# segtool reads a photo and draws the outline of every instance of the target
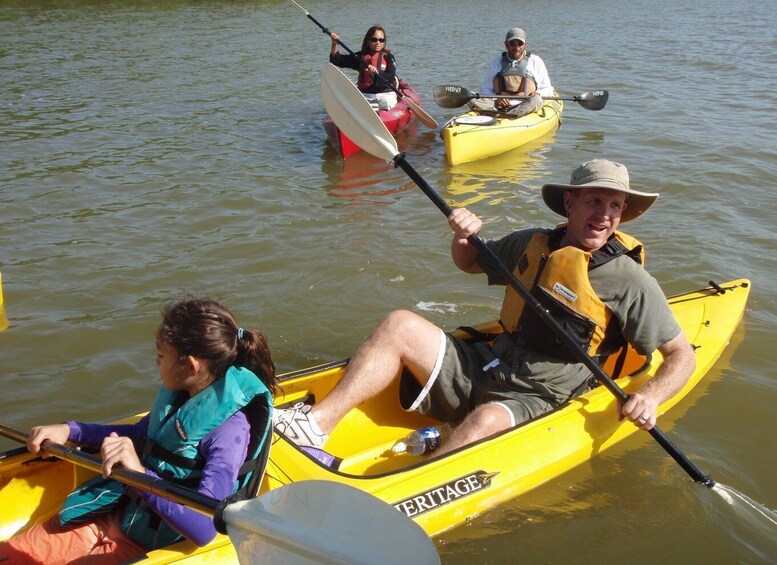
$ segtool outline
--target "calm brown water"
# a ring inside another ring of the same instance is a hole
[[[147,409],[158,385],[153,337],[162,300],[185,291],[214,296],[232,308],[242,325],[263,327],[283,371],[350,356],[382,316],[393,308],[411,308],[448,328],[492,318],[498,311],[500,291],[456,271],[448,256],[449,236],[446,221],[402,172],[366,155],[342,162],[325,140],[319,74],[328,50],[328,39],[287,1],[146,2],[5,0],[0,5],[0,267],[10,328],[0,335],[0,420],[20,429],[69,417],[99,421]],[[754,281],[748,312],[728,351],[699,388],[660,423],[673,441],[704,471],[769,508],[777,508],[777,440],[772,419],[777,396],[773,334],[777,325],[777,268],[773,230],[777,206],[777,158],[773,120],[777,99],[775,64],[777,17],[768,1],[647,2],[575,1],[480,2],[399,0],[370,7],[348,0],[302,4],[355,50],[369,24],[385,24],[402,76],[423,95],[422,106],[442,123],[457,112],[436,107],[430,93],[435,84],[459,84],[475,91],[507,28],[520,24],[528,31],[530,48],[543,56],[558,92],[569,96],[600,87],[611,91],[606,110],[594,113],[568,103],[560,131],[526,150],[474,164],[448,167],[440,138],[419,124],[399,141],[410,162],[452,206],[467,205],[487,220],[483,236],[496,236],[516,227],[556,222],[537,197],[543,182],[563,181],[579,162],[600,156],[627,163],[635,187],[663,194],[648,216],[627,227],[648,246],[648,267],[669,294],[743,276]],[[776,531],[755,517],[736,514],[706,489],[696,485],[643,433],[597,459],[435,540],[445,563],[685,562],[756,563],[777,561]]]

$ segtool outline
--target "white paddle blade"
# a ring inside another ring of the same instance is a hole
[[[229,505],[223,515],[231,541],[242,565],[253,563],[315,564],[326,563],[393,564],[440,564],[439,556],[431,540],[420,526],[388,504],[365,492],[343,484],[320,480],[309,480],[289,484],[253,499]]]
[[[309,17],[309,12],[294,0],[290,0],[293,5],[301,12],[305,15]]]
[[[338,68],[331,63],[327,63],[322,70],[322,97],[327,112],[339,129],[355,143],[365,151],[379,158],[390,161],[399,153],[396,141],[359,90]]]

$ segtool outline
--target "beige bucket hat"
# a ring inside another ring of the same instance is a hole
[[[542,188],[542,197],[547,206],[556,213],[562,216],[567,217],[563,195],[566,191],[584,188],[605,188],[627,193],[627,205],[621,217],[620,223],[627,222],[636,218],[643,214],[659,197],[659,193],[649,193],[637,191],[630,188],[628,171],[625,166],[617,162],[601,159],[596,159],[584,163],[572,171],[570,184],[545,184]]]

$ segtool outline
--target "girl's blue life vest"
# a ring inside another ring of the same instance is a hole
[[[251,427],[251,435],[246,462],[241,466],[231,501],[254,497],[261,482],[270,446],[272,397],[264,383],[250,370],[234,366],[229,368],[223,379],[217,380],[191,399],[186,392],[171,391],[162,387],[155,400],[149,415],[149,427],[147,437],[138,450],[143,464],[164,479],[194,489],[198,487],[205,461],[197,450],[201,440],[241,409],[245,413]],[[77,525],[93,519],[100,514],[112,511],[120,506],[123,510],[122,530],[125,535],[148,550],[169,545],[184,538],[144,504],[136,493],[118,481],[98,476],[81,485],[67,497],[59,516],[61,525]]]

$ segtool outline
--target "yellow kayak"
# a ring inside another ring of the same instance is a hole
[[[618,422],[616,399],[602,385],[542,417],[438,458],[391,453],[391,448],[412,430],[438,423],[398,407],[396,386],[351,411],[336,427],[325,448],[335,459],[334,469],[308,454],[280,435],[275,437],[260,494],[290,483],[310,479],[324,479],[353,486],[377,496],[416,521],[431,536],[454,527],[500,503],[516,497],[586,461],[640,430],[628,421]],[[0,539],[6,539],[19,530],[56,512],[66,494],[91,474],[64,461],[36,459],[22,449],[0,455]],[[672,407],[698,384],[724,350],[743,315],[751,286],[745,278],[670,297],[671,309],[696,350],[696,370],[681,392],[659,408],[660,415]],[[277,406],[316,401],[326,396],[343,374],[348,361],[342,361],[287,374],[282,377],[283,394],[276,399]],[[228,538],[222,535],[203,549],[185,541],[163,550],[151,551],[142,563],[199,562],[237,562]],[[638,389],[653,376],[660,363],[660,353],[647,360],[630,350],[617,382],[627,394]],[[477,326],[483,331],[496,331],[496,322]],[[611,375],[615,364],[613,358],[604,367]]]
[[[497,117],[481,115],[473,111],[452,119],[442,127],[441,135],[444,141],[447,159],[451,166],[497,155],[524,145],[556,129],[560,126],[563,109],[563,101],[546,99],[540,110],[521,117],[514,118],[501,116]]]
[[[305,454],[283,437],[273,445],[266,475],[267,488],[307,478],[324,478],[348,483],[391,503],[399,510],[416,520],[431,536],[461,524],[467,519],[530,490],[589,459],[639,430],[629,421],[618,422],[616,400],[608,390],[600,386],[545,416],[441,457],[392,455],[390,448],[412,430],[438,423],[401,409],[398,404],[396,387],[354,409],[338,424],[326,445],[327,451],[342,460],[337,471],[332,471]],[[743,314],[751,284],[743,279],[719,285],[720,290],[707,288],[669,298],[673,312],[695,349],[696,369],[683,391],[659,408],[660,415],[672,407],[700,382],[727,345]],[[280,404],[317,400],[324,397],[344,372],[343,364],[296,374],[282,383],[285,396],[277,399]],[[636,391],[654,375],[661,359],[657,352],[649,362],[630,350],[623,372],[616,382],[628,393]],[[481,331],[496,331],[499,325],[480,326]],[[615,363],[612,359],[605,367],[610,373]]]

